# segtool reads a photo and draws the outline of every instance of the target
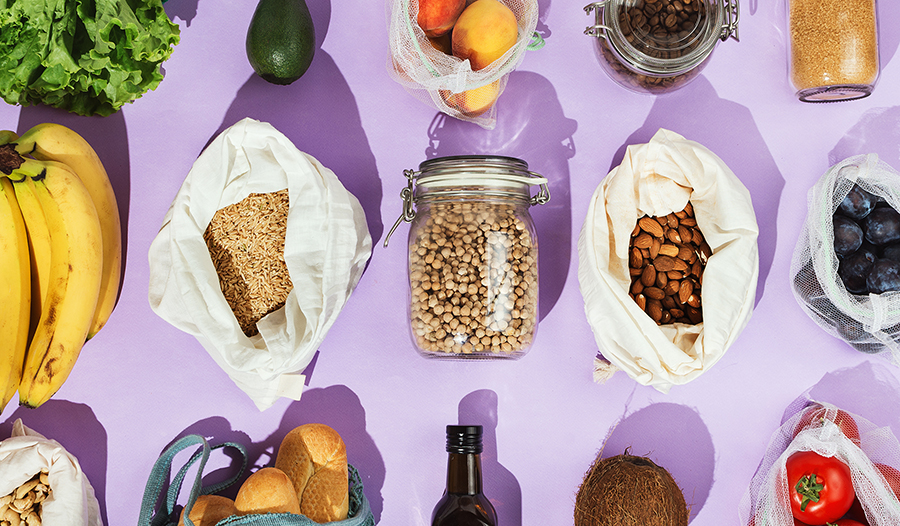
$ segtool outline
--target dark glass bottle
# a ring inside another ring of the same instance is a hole
[[[497,520],[494,508],[482,491],[482,477],[480,455],[482,451],[482,425],[450,425],[446,427],[447,438],[446,449],[448,453],[447,486],[445,492],[432,513],[432,526],[497,526]]]

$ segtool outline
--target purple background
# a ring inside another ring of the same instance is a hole
[[[880,2],[882,75],[872,97],[854,102],[814,105],[797,102],[787,78],[782,2],[742,1],[739,41],[721,42],[703,75],[681,91],[658,97],[633,94],[612,83],[601,70],[584,28],[593,23],[580,4],[540,0],[540,30],[547,46],[527,53],[498,103],[498,126],[491,131],[441,115],[411,96],[389,77],[385,3],[308,0],[320,44],[308,74],[287,88],[257,79],[245,57],[244,38],[254,1],[169,0],[165,8],[183,31],[159,88],[108,118],[85,118],[44,107],[0,106],[0,127],[23,132],[36,123],[54,121],[75,128],[96,146],[112,177],[126,227],[127,261],[120,302],[104,331],[87,344],[69,380],[50,402],[32,411],[10,403],[1,417],[0,436],[7,436],[14,418],[59,441],[78,457],[96,491],[106,524],[135,524],[149,469],[166,445],[187,432],[244,443],[255,466],[269,465],[282,436],[295,425],[318,420],[342,433],[380,525],[425,525],[443,489],[445,476],[444,425],[460,421],[484,424],[486,491],[496,504],[502,526],[571,524],[575,491],[594,457],[624,451],[647,455],[670,470],[685,492],[694,526],[738,525],[737,506],[786,407],[805,391],[900,432],[900,371],[881,357],[864,355],[819,329],[799,308],[789,288],[789,263],[806,211],[806,193],[830,165],[850,155],[873,152],[900,169],[900,68],[895,60],[900,3]],[[363,204],[376,248],[359,286],[318,351],[302,401],[283,400],[261,413],[194,340],[157,317],[147,305],[148,249],[175,194],[203,147],[220,131],[246,116],[270,122],[335,173]],[[577,283],[577,240],[591,194],[630,144],[646,142],[662,126],[703,144],[724,159],[751,192],[760,230],[760,278],[755,311],[745,331],[717,365],[693,382],[662,394],[619,373],[603,386],[592,381],[592,361],[597,351]],[[518,362],[456,363],[424,360],[412,349],[406,326],[405,224],[386,249],[383,236],[401,211],[402,172],[435,155],[490,153],[519,156],[551,181],[552,201],[533,210],[541,244],[541,326],[531,352]],[[209,480],[227,476],[229,459],[215,455]]]

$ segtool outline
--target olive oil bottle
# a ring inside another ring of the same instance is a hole
[[[497,526],[497,520],[495,511],[491,503],[483,493],[480,455],[482,451],[482,425],[448,425],[446,429],[446,450],[448,454],[447,483],[444,494],[435,507],[432,514],[432,526]]]

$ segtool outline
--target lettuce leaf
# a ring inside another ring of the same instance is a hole
[[[180,37],[179,27],[168,18],[160,0],[0,0],[0,95],[7,103],[20,105],[43,104],[61,108],[82,115],[108,115],[157,87],[163,76],[159,67],[171,54]]]

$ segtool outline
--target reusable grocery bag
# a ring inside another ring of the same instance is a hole
[[[50,526],[103,526],[98,502],[93,489],[76,458],[66,451],[57,441],[47,438],[25,426],[19,418],[13,424],[11,437],[0,442],[0,495],[8,495],[41,471],[47,471],[52,498],[48,498],[41,503],[41,515],[42,523]]]
[[[723,161],[705,147],[668,130],[660,129],[647,144],[628,146],[623,161],[608,174],[593,194],[578,242],[579,260],[578,276],[586,314],[602,356],[595,360],[595,377],[600,381],[617,370],[623,370],[637,382],[667,392],[672,386],[686,383],[696,378],[719,360],[745,327],[752,313],[759,267],[757,242],[758,230],[749,192]],[[631,281],[628,260],[630,238],[639,218],[645,215],[656,217],[683,210],[690,200],[697,224],[712,251],[702,276],[702,323],[692,325],[681,323],[658,325],[629,296]]]
[[[509,75],[522,61],[525,51],[539,49],[545,43],[535,31],[538,20],[539,8],[537,0],[499,0],[515,14],[518,24],[518,37],[515,45],[491,65],[478,70],[473,70],[468,60],[463,60],[436,49],[431,43],[417,21],[419,6],[418,0],[387,0],[390,57],[387,66],[390,76],[415,97],[441,112],[464,121],[472,122],[486,129],[493,129],[496,125],[496,105],[477,115],[458,104],[459,94],[471,90],[480,90],[472,94],[471,99],[477,103],[484,103],[492,97],[499,97],[505,88]]]
[[[149,298],[152,309],[172,325],[194,336],[232,380],[263,410],[282,396],[299,400],[305,382],[301,371],[308,365],[357,284],[371,253],[371,241],[363,210],[357,199],[343,187],[336,175],[311,156],[298,150],[286,137],[269,124],[247,118],[218,135],[195,162],[165,216],[161,229],[149,250],[150,270]],[[216,211],[256,193],[274,192],[287,188],[289,197],[284,258],[293,286],[284,306],[266,315],[256,324],[260,334],[246,337],[220,288],[219,280],[203,235]]]
[[[212,447],[202,435],[188,435],[178,440],[166,449],[153,466],[144,492],[138,526],[177,526],[179,514],[175,513],[177,500],[188,471],[195,463],[199,462],[187,501],[184,505],[184,526],[195,526],[189,518],[190,511],[199,496],[219,492],[234,484],[246,469],[247,459],[246,449],[239,443],[227,442]],[[346,520],[323,523],[334,526],[374,526],[374,517],[369,503],[363,491],[363,485],[358,471],[348,464],[349,478],[349,512]],[[204,469],[212,450],[227,447],[239,452],[243,462],[238,472],[228,479],[218,484],[202,487],[202,478]],[[304,515],[288,513],[269,513],[265,514],[234,515],[217,522],[218,526],[316,526],[320,525]],[[174,458],[180,452],[192,446],[200,447],[179,470],[166,490]],[[163,507],[156,511],[156,505],[161,499]],[[160,498],[165,492],[165,499]]]
[[[791,283],[795,298],[806,314],[828,333],[843,340],[859,351],[872,354],[882,353],[895,364],[900,364],[900,292],[861,295],[848,293],[838,273],[839,261],[834,249],[833,214],[855,184],[886,202],[895,209],[900,210],[900,174],[875,154],[850,157],[830,167],[809,191],[807,198],[808,212],[791,261]]]
[[[796,452],[813,451],[825,457],[835,457],[849,466],[854,489],[869,526],[895,526],[900,523],[900,502],[883,474],[900,468],[900,444],[889,428],[876,426],[868,420],[830,404],[801,397],[789,407],[782,425],[773,433],[764,455],[740,503],[739,510],[740,524],[759,526],[795,526],[791,509],[786,468],[787,459]],[[809,411],[817,411],[811,419]]]

